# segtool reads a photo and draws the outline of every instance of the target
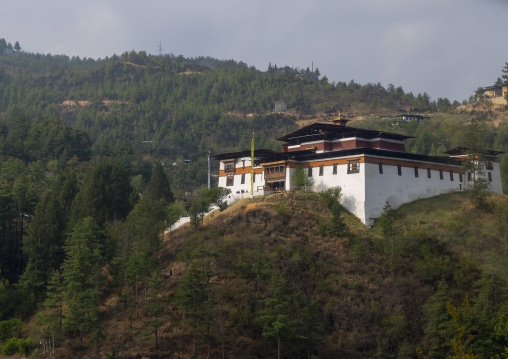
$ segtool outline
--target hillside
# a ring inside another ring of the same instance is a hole
[[[224,61],[204,57],[192,58],[171,55],[155,56],[133,51],[98,60],[72,57],[35,54],[27,52],[0,52],[0,135],[2,142],[0,154],[19,157],[19,147],[9,143],[9,134],[22,117],[31,125],[42,119],[58,120],[89,137],[89,155],[119,157],[125,163],[131,179],[139,192],[143,191],[149,176],[147,169],[154,158],[178,168],[166,170],[174,189],[180,195],[206,183],[206,156],[209,150],[213,154],[243,150],[250,147],[251,133],[255,132],[257,148],[280,149],[281,144],[275,139],[303,124],[333,119],[340,111],[355,124],[365,122],[372,127],[381,127],[411,135],[418,129],[420,136],[426,135],[425,145],[417,148],[424,154],[450,148],[455,140],[443,134],[441,119],[454,123],[452,137],[457,135],[456,127],[477,117],[498,128],[499,140],[489,139],[490,146],[502,151],[508,146],[505,109],[493,109],[453,112],[460,105],[441,98],[432,99],[429,94],[412,94],[392,85],[385,88],[378,83],[358,84],[353,81],[333,83],[308,71],[278,71],[276,67],[263,71],[232,60]],[[57,160],[60,168],[77,153],[58,145],[47,146],[56,140],[37,128],[39,138],[30,141],[23,154],[29,160],[41,159],[40,149],[45,150],[44,156]],[[392,128],[390,122],[383,124],[382,117],[408,112],[424,114],[430,117],[427,125]],[[283,103],[288,109],[278,112],[274,111],[276,103]],[[184,160],[191,160],[190,166],[182,166]]]
[[[507,209],[505,196],[493,197],[493,205],[479,212],[472,210],[464,193],[414,202],[384,215],[372,230],[365,229],[357,219],[322,198],[323,194],[301,193],[246,200],[200,221],[202,213],[221,196],[215,182],[219,163],[212,161],[212,188],[207,190],[207,155],[250,149],[253,131],[256,148],[279,150],[281,145],[275,139],[307,123],[334,119],[340,112],[351,120],[347,125],[408,135],[407,152],[435,155],[464,143],[463,126],[475,119],[485,147],[504,152],[500,157],[504,191],[508,191],[508,128],[506,108],[464,101],[463,107],[442,98],[434,100],[427,94],[406,93],[400,87],[350,82],[332,83],[309,70],[269,68],[264,72],[239,61],[166,55],[155,56],[133,51],[103,59],[45,55],[4,49],[0,38],[0,355],[48,356],[56,351],[59,357],[194,357],[275,357],[278,348],[284,357],[413,358],[417,347],[430,358],[446,358],[451,352],[451,339],[485,359],[501,352],[507,341],[502,328],[508,308],[506,299]],[[384,117],[408,112],[425,114],[426,120],[397,123]],[[164,230],[183,215],[190,215],[194,223],[163,237]],[[453,308],[465,308],[452,318]],[[462,326],[469,337],[460,336]]]
[[[471,309],[463,319],[467,334],[475,338],[466,347],[484,359],[501,352],[508,339],[494,336],[494,327],[507,310],[507,239],[497,233],[506,233],[508,198],[502,194],[492,197],[491,212],[473,212],[464,193],[458,193],[417,201],[403,206],[391,214],[394,232],[384,236],[380,226],[368,231],[354,216],[343,213],[349,232],[338,237],[326,235],[331,215],[317,195],[312,192],[242,200],[222,213],[215,212],[207,218],[196,234],[191,226],[184,226],[165,238],[160,258],[165,273],[157,296],[165,303],[158,313],[158,353],[163,357],[178,358],[204,357],[252,358],[276,356],[277,337],[270,328],[278,322],[281,326],[281,352],[284,357],[303,358],[309,355],[322,358],[337,357],[360,358],[386,357],[407,358],[416,357],[416,347],[421,348],[430,358],[445,357],[451,353],[450,340],[458,336],[445,306],[448,301],[458,308],[467,296]],[[140,307],[139,317],[129,323],[129,312],[115,294],[106,300],[100,353],[117,347],[121,358],[155,356],[155,338],[144,341],[150,318]],[[60,353],[77,357],[75,339],[65,342]],[[91,356],[94,349],[91,344],[89,351],[81,352],[80,357]],[[183,292],[194,301],[186,302],[182,299]],[[143,286],[139,282],[140,304]],[[284,317],[271,317],[273,311]]]

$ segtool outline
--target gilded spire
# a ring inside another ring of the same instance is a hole
[[[346,119],[342,116],[340,111],[339,110],[338,117],[330,121],[334,123],[333,124],[341,126],[345,126],[346,124],[349,120]]]

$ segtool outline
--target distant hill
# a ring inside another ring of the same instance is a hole
[[[11,128],[14,114],[20,110],[33,121],[36,117],[45,116],[54,117],[90,135],[92,155],[129,156],[131,160],[158,158],[167,164],[186,159],[192,160],[192,165],[169,174],[178,191],[187,191],[206,182],[205,157],[209,150],[216,153],[248,149],[252,132],[256,133],[256,147],[261,148],[280,149],[280,145],[274,139],[309,121],[334,119],[339,112],[353,120],[378,120],[383,116],[409,112],[430,114],[449,113],[460,104],[440,98],[434,101],[427,93],[414,95],[392,85],[385,88],[379,84],[358,84],[353,81],[333,83],[309,70],[271,67],[265,72],[243,63],[231,60],[219,60],[207,57],[187,58],[171,55],[156,56],[133,51],[98,60],[60,55],[47,55],[9,49],[4,39],[5,46],[0,49],[0,123]],[[284,103],[283,112],[275,112],[275,103]],[[142,174],[140,170],[131,167],[131,178]]]

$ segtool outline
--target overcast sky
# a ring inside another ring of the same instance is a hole
[[[209,56],[220,59],[233,59],[265,71],[269,63],[304,68],[316,67],[331,81],[354,81],[361,84],[380,82],[384,87],[391,83],[415,94],[426,92],[435,100],[440,97],[461,101],[468,98],[478,87],[492,85],[502,73],[501,69],[508,60],[508,0],[250,0],[136,0],[0,0],[0,37],[13,44],[18,40],[23,51],[100,58],[133,50],[157,54],[160,41],[164,52],[186,57]]]

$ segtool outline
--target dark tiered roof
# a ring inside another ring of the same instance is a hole
[[[441,156],[431,156],[409,153],[379,149],[365,148],[354,148],[350,149],[344,149],[335,151],[321,152],[318,153],[313,150],[298,151],[275,153],[263,159],[265,163],[287,160],[292,160],[300,162],[324,160],[331,158],[358,156],[363,155],[399,159],[404,159],[408,160],[450,165],[459,166],[461,165],[461,161],[456,158]]]
[[[251,151],[249,150],[245,150],[243,151],[228,153],[224,153],[211,156],[215,158],[218,160],[222,160],[239,158],[244,157],[250,157],[251,155]],[[255,149],[254,153],[254,157],[262,160],[267,157],[279,153],[268,149]]]
[[[277,139],[277,140],[286,142],[291,145],[306,142],[321,140],[332,140],[344,138],[356,137],[370,139],[379,137],[382,138],[402,141],[409,138],[414,138],[411,136],[381,131],[362,129],[351,127],[316,122]]]
[[[446,151],[443,152],[447,154],[453,156],[467,155],[471,153],[471,150],[465,147],[456,147]],[[505,152],[500,151],[489,150],[485,150],[485,151],[484,155],[491,156],[496,156]]]

